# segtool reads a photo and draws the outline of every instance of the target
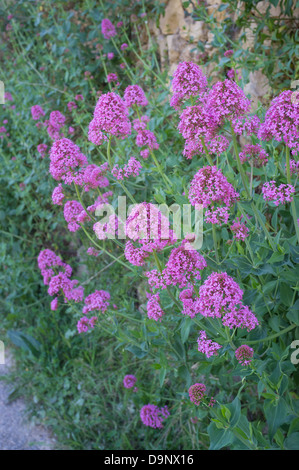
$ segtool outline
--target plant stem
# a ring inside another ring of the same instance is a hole
[[[89,212],[86,207],[82,199],[77,185],[76,184],[75,182],[74,184],[76,192],[78,198],[80,203],[84,209],[87,215],[95,222],[96,220],[94,216],[90,213]]]
[[[218,248],[217,245],[217,237],[216,228],[214,224],[212,224],[212,231],[214,244],[215,254],[217,264],[219,264]]]
[[[291,210],[295,228],[296,233],[297,237],[298,245],[299,243],[299,227],[298,220],[296,212],[296,207],[294,197],[291,203]],[[287,180],[288,184],[291,184],[291,180],[290,163],[290,151],[288,147],[286,147],[286,164]]]
[[[292,325],[284,329],[280,332],[266,337],[258,340],[248,341],[246,341],[246,344],[257,344],[263,342],[269,341],[278,337],[282,335],[287,333],[293,329],[297,327],[297,325],[296,324],[292,324]]]
[[[242,166],[239,155],[238,146],[237,142],[236,135],[232,126],[232,124],[230,120],[229,123],[233,140],[233,144],[236,158],[238,169],[239,172],[241,176],[244,188],[246,192],[248,199],[252,196],[251,195],[248,188],[247,179]]]
[[[172,191],[170,186],[169,185],[169,181],[166,175],[164,174],[162,169],[157,159],[152,150],[150,150],[150,153],[158,170],[164,181],[167,187],[168,191]]]
[[[206,145],[204,141],[204,139],[205,138],[201,137],[201,142],[204,149],[205,153],[206,156],[210,166],[213,166],[214,165],[212,160],[210,156]]]

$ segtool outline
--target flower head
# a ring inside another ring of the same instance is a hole
[[[35,120],[39,120],[41,117],[45,116],[45,113],[41,106],[37,105],[35,105],[31,107],[31,114],[33,119]]]
[[[250,110],[250,100],[246,96],[243,90],[232,80],[227,79],[222,82],[218,82],[214,84],[209,92],[207,100],[207,105],[219,122],[220,123],[227,119],[232,120],[235,118],[243,116]]]
[[[207,79],[198,65],[192,62],[181,62],[178,66],[173,75],[172,87],[173,95],[169,104],[177,109],[181,106],[182,102],[192,96],[196,96],[197,97],[207,90]]]
[[[141,410],[140,411],[140,416],[143,423],[147,426],[154,428],[159,428],[159,429],[163,428],[163,420],[169,416],[169,412],[167,406],[160,408],[155,405],[149,404],[144,406],[143,406]]]
[[[123,383],[124,387],[128,389],[134,387],[137,380],[137,378],[133,375],[125,375],[124,380],[123,378]]]
[[[108,134],[113,135],[116,137],[123,138],[131,133],[131,124],[128,118],[128,109],[120,96],[113,92],[109,92],[101,95],[96,105],[94,112],[94,119],[91,121],[89,131],[89,139],[96,144],[95,136],[98,136],[97,141],[103,142],[105,139],[102,133],[104,132]]]
[[[86,156],[82,154],[78,146],[70,140],[66,138],[62,138],[62,139],[55,141],[52,146],[50,152],[50,173],[55,180],[62,180],[64,183],[69,185],[73,182],[82,186],[82,167],[87,164],[87,160]]]
[[[207,339],[206,331],[202,330],[199,333],[200,335],[197,340],[198,346],[198,351],[206,355],[207,359],[208,358],[214,355],[218,355],[218,351],[221,347],[218,343],[214,342],[212,342],[212,340]]]
[[[109,19],[106,18],[102,20],[101,27],[101,31],[105,39],[111,39],[111,38],[116,36],[117,35],[116,30],[114,26]]]
[[[189,387],[189,395],[191,402],[198,406],[202,402],[206,395],[206,387],[204,384],[200,383],[197,383]]]
[[[235,356],[240,364],[244,365],[249,365],[251,362],[253,357],[254,351],[252,348],[247,345],[243,345],[238,348],[237,348],[235,352]]]
[[[278,205],[283,204],[293,201],[293,197],[295,193],[295,187],[290,184],[283,184],[277,185],[275,180],[268,182],[264,183],[262,190],[263,197],[265,201],[273,201],[276,206],[280,206]]]
[[[124,94],[124,101],[127,107],[140,106],[146,106],[148,105],[148,101],[146,97],[144,92],[140,86],[136,85],[130,85],[125,89]]]
[[[283,142],[291,149],[293,154],[296,154],[299,150],[299,105],[298,100],[292,100],[292,91],[289,90],[284,91],[272,101],[270,107],[266,113],[265,120],[261,125],[258,133],[258,137],[263,140],[269,140],[273,138],[279,142]]]

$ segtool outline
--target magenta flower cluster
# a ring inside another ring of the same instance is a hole
[[[106,18],[102,20],[101,27],[101,31],[105,39],[110,39],[116,36],[117,34],[116,30],[114,26],[109,19]]]
[[[243,292],[237,283],[225,272],[218,273],[214,272],[206,279],[199,289],[199,297],[197,304],[198,312],[205,317],[221,318],[223,325],[227,326],[230,328],[245,328],[249,331],[255,328],[259,323],[253,312],[246,306],[242,304]]]
[[[224,221],[226,223],[229,217],[229,210],[234,203],[238,199],[239,195],[220,170],[215,166],[206,166],[197,171],[190,185],[189,196],[189,200],[194,207],[197,204],[201,205],[205,208],[209,208],[209,212],[206,212],[206,222],[220,224]]]
[[[252,166],[258,167],[258,168],[266,165],[267,164],[269,155],[265,151],[260,144],[250,145],[252,144],[246,144],[243,150],[239,155],[241,163],[246,163],[244,162],[248,161],[254,165]]]
[[[94,116],[89,126],[89,132],[88,137],[90,141],[97,145],[101,144],[108,138],[104,133],[108,134],[108,136],[114,136],[120,138],[124,138],[131,133],[131,124],[128,115],[129,112],[127,107],[119,95],[113,92],[109,92],[101,95],[96,105],[94,112]]]
[[[128,374],[130,375],[125,375],[124,379],[123,380],[123,384],[125,388],[129,389],[135,386],[137,380],[136,376],[132,375]]]
[[[160,298],[159,293],[155,293],[157,294],[148,294],[147,310],[147,314],[148,318],[150,318],[156,321],[161,321],[162,318],[165,314],[160,304]]]
[[[292,154],[296,155],[299,150],[299,105],[298,100],[292,100],[292,91],[289,90],[284,91],[272,101],[270,106],[266,113],[265,120],[261,125],[258,133],[258,137],[263,140],[271,140],[272,138],[279,142],[282,142],[291,149]]]
[[[254,354],[254,350],[250,347],[247,345],[243,345],[239,347],[238,347],[235,352],[235,356],[240,364],[245,366],[250,364],[252,360]]]
[[[148,101],[146,97],[144,92],[140,86],[136,85],[130,85],[125,89],[124,94],[124,101],[126,105],[128,108],[132,108],[136,106],[140,107],[148,105]]]
[[[295,189],[293,185],[289,184],[283,184],[277,185],[276,181],[272,180],[272,181],[264,183],[262,189],[262,193],[265,201],[271,201],[277,206],[293,201],[293,197],[295,193]]]
[[[169,286],[177,286],[180,288],[190,287],[192,284],[201,279],[201,272],[207,265],[205,259],[196,250],[188,249],[187,240],[183,240],[180,246],[173,249],[170,254],[169,258],[163,271],[154,270],[144,273],[148,278],[149,285],[153,288],[158,288],[165,289]]]
[[[222,346],[215,342],[207,338],[206,332],[203,330],[199,331],[199,336],[197,340],[198,346],[198,351],[206,355],[207,357],[208,358],[214,355],[218,355],[218,351]]]
[[[179,109],[184,101],[191,97],[197,97],[205,92],[207,88],[207,79],[198,65],[197,65],[192,62],[181,62],[178,66],[173,75],[172,87],[173,95],[169,104],[176,109]]]
[[[131,157],[128,162],[129,163],[125,164],[123,168],[120,168],[118,164],[114,166],[112,170],[111,171],[112,175],[118,180],[123,180],[124,178],[128,178],[131,176],[137,177],[139,174],[142,167],[139,161],[137,160],[133,157]]]
[[[72,274],[72,268],[67,264],[62,261],[60,257],[55,254],[52,250],[46,249],[40,252],[38,258],[38,266],[43,276],[45,285],[48,285],[48,292],[49,296],[60,295],[64,296],[64,302],[70,301],[79,302],[83,300],[84,288],[81,286],[77,286],[79,280],[71,280],[70,278]],[[51,309],[55,311],[58,307],[58,296],[51,303]]]
[[[196,383],[190,387],[188,391],[191,402],[198,406],[199,405],[200,405],[206,396],[206,386],[202,383]]]
[[[249,235],[250,230],[249,229],[246,224],[246,220],[245,222],[242,222],[242,218],[236,218],[233,222],[231,226],[230,225],[230,230],[232,231],[234,238],[238,239],[239,240],[244,241]]]
[[[163,422],[169,415],[168,407],[166,406],[160,408],[157,406],[152,404],[148,404],[148,405],[143,406],[140,411],[140,416],[142,421],[144,425],[154,428],[158,428],[159,429],[163,428]]]
[[[167,217],[161,213],[155,205],[144,202],[135,206],[128,217],[126,223],[126,234],[129,239],[126,243],[125,248],[125,257],[132,265],[140,266],[144,264],[146,258],[154,251],[160,251],[165,247],[174,242],[175,236],[172,230],[170,230],[169,221]],[[132,243],[133,240],[136,244]]]

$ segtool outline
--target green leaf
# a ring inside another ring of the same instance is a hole
[[[222,405],[221,406],[221,412],[224,418],[226,418],[227,421],[229,421],[231,416],[231,412],[230,411],[226,406]]]
[[[284,444],[283,446],[285,450],[299,450],[299,432],[296,432],[292,434],[285,439]]]
[[[162,387],[163,386],[167,370],[165,369],[167,368],[161,368],[159,375],[159,379],[160,387]]]
[[[134,345],[130,345],[125,348],[125,349],[129,351],[134,355],[140,359],[144,358],[148,353],[148,351],[145,351],[139,348]]]
[[[210,445],[209,450],[219,450],[230,445],[233,442],[234,438],[234,434],[230,431],[227,429],[218,429],[216,423],[212,421],[208,427],[208,432],[210,439]]]
[[[181,340],[183,344],[186,342],[189,336],[190,330],[193,323],[192,319],[190,317],[186,316],[182,321],[181,326]]]
[[[287,406],[285,401],[283,398],[279,398],[276,403],[273,401],[266,401],[264,405],[264,410],[266,418],[269,428],[269,435],[271,442],[278,428],[283,424],[284,424],[287,417]]]
[[[29,351],[36,357],[40,356],[41,350],[41,343],[40,343],[33,337],[23,332],[14,330],[8,330],[7,335],[12,342],[17,346],[25,350]]]

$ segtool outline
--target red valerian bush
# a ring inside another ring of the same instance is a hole
[[[174,173],[165,171],[164,155],[151,95],[136,84],[130,84],[122,92],[122,82],[114,72],[106,73],[110,91],[99,95],[88,129],[84,129],[94,152],[83,154],[78,145],[60,134],[66,119],[59,111],[51,111],[49,125],[60,132],[52,133],[53,143],[50,152],[50,174],[59,184],[52,193],[52,203],[62,206],[69,232],[82,231],[92,245],[86,251],[98,260],[102,251],[129,271],[147,279],[146,303],[142,307],[142,321],[146,334],[160,335],[161,343],[141,342],[129,347],[141,358],[150,350],[154,356],[158,353],[153,345],[163,344],[165,357],[176,351],[176,377],[183,377],[185,381],[176,400],[183,406],[200,406],[214,417],[208,428],[212,436],[215,424],[218,429],[224,429],[232,413],[231,408],[220,405],[221,394],[213,381],[213,398],[207,399],[211,384],[195,382],[192,366],[199,354],[205,355],[209,372],[214,366],[232,367],[234,356],[240,365],[247,366],[260,383],[260,390],[271,387],[270,382],[252,360],[254,351],[248,344],[262,344],[265,311],[259,312],[252,292],[257,283],[254,276],[245,282],[245,278],[258,270],[260,262],[255,260],[251,245],[258,251],[263,246],[267,260],[261,271],[277,256],[277,238],[272,231],[277,230],[278,216],[266,213],[268,207],[264,202],[273,201],[276,206],[283,205],[291,213],[287,223],[294,225],[293,246],[299,243],[299,234],[295,198],[297,181],[290,181],[296,174],[297,162],[290,160],[290,150],[294,156],[298,149],[298,107],[291,102],[291,92],[286,91],[273,100],[263,122],[258,116],[251,114],[251,102],[235,79],[239,80],[235,73],[209,87],[209,80],[197,63],[181,62],[174,73],[172,83],[172,97],[168,96],[172,114],[167,123],[170,129],[169,152],[177,139],[185,139],[179,151],[186,159],[179,158]],[[90,334],[112,315],[110,303],[113,294],[99,289],[84,298],[84,291],[77,280],[70,280],[71,269],[48,249],[39,254],[39,266],[49,288],[49,295],[63,296],[64,302],[84,302],[83,315],[77,322],[78,334]],[[145,183],[150,171],[160,178],[156,201],[179,202],[204,209],[203,225],[211,235],[203,250],[192,247],[190,233],[180,239],[169,219],[153,202],[151,191],[147,202],[134,188],[140,188],[139,182]],[[273,156],[266,145],[270,138],[286,145],[285,173],[282,166],[276,180],[263,180],[263,169],[272,162]],[[160,430],[173,411],[166,405],[144,404],[140,411],[140,420],[147,426]],[[115,202],[120,190],[134,205],[127,216],[116,215],[109,200]],[[104,39],[113,39],[118,33],[108,18],[101,21]],[[241,438],[242,433],[233,428],[229,431],[250,448],[257,445],[257,437]],[[126,375],[123,381],[125,389],[134,388],[136,376]],[[121,255],[117,258],[106,245],[107,240],[121,249]],[[241,386],[233,403],[243,420],[240,410]],[[44,115],[37,105],[32,110],[33,119],[40,119]],[[159,379],[161,389],[168,369],[165,361]],[[144,163],[131,155],[139,146]],[[98,212],[107,210],[109,214],[101,221],[97,220]],[[52,309],[58,309],[57,296],[51,304]],[[246,142],[241,149],[238,136],[245,138]],[[84,112],[71,105],[72,113]],[[140,107],[147,107],[146,114],[140,114]],[[224,54],[227,59],[234,51],[228,50]],[[276,338],[288,327],[281,331],[276,327]],[[123,43],[119,51],[125,51],[127,44]],[[103,194],[101,190],[109,187],[113,188]],[[244,256],[238,266],[238,254]],[[116,328],[112,334],[121,336]],[[143,387],[140,383],[135,396]],[[169,340],[171,330],[175,339]],[[189,396],[191,404],[183,401]],[[241,275],[246,267],[248,274]],[[118,88],[111,88],[112,81]]]

